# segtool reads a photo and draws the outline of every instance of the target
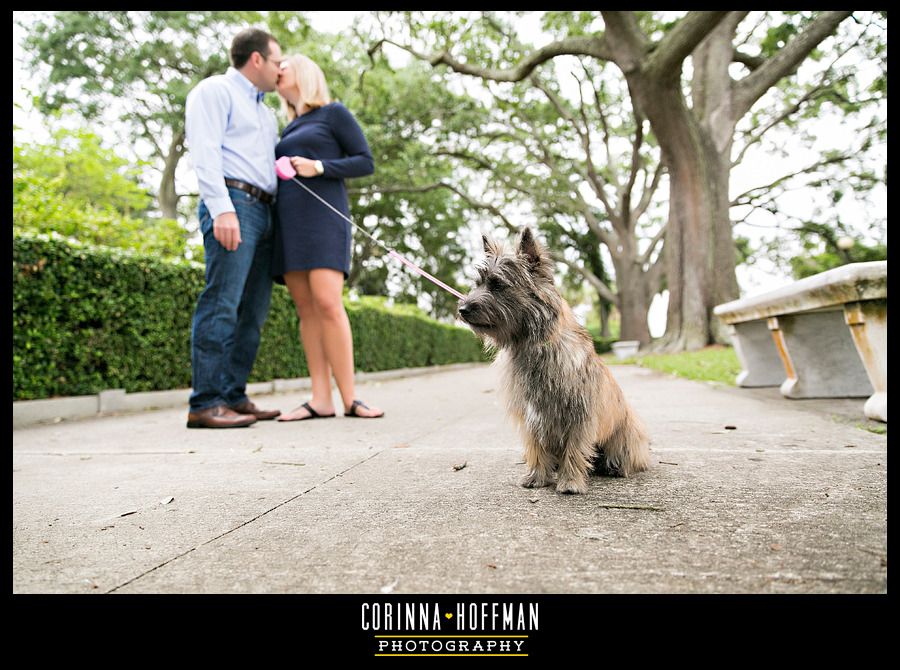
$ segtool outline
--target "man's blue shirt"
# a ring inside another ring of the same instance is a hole
[[[197,176],[200,195],[214,218],[225,212],[235,211],[224,182],[226,177],[250,183],[273,195],[277,189],[277,179],[274,166],[275,156],[274,149],[279,137],[274,112],[261,101],[264,94],[236,69],[229,67],[226,74],[213,76],[203,80],[189,94],[186,101],[186,138],[190,156]]]

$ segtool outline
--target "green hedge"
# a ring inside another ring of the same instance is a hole
[[[13,400],[92,394],[116,387],[131,392],[186,388],[191,385],[190,332],[195,302],[204,285],[203,266],[191,262],[173,263],[116,250],[84,246],[44,235],[13,235]],[[384,307],[384,299],[365,297],[355,301],[345,300],[353,334],[356,370],[369,371],[486,360],[479,340],[467,329],[434,321],[413,306]],[[298,338],[298,319],[286,288],[276,285],[257,360],[250,381],[308,376],[308,369]]]
[[[592,337],[596,353],[603,354],[612,351],[612,343],[618,341],[618,338],[613,337],[607,338],[600,337],[592,334]]]

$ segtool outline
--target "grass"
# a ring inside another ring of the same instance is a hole
[[[653,369],[687,379],[719,383],[734,386],[736,377],[742,369],[732,346],[712,345],[700,350],[671,354],[645,354],[619,361],[612,353],[601,356],[602,360],[609,365],[624,364],[632,364]]]

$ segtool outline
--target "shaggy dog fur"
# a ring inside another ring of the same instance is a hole
[[[521,431],[525,446],[525,459],[530,473],[521,481],[524,487],[541,487],[555,483],[559,493],[586,493],[590,472],[624,477],[649,468],[650,460],[647,435],[610,372],[596,354],[591,336],[575,319],[571,309],[555,287],[552,273],[553,263],[526,227],[516,241],[517,252],[507,254],[497,242],[483,237],[486,259],[478,267],[479,281],[459,307],[459,316],[490,346],[498,350],[496,363],[500,368],[508,410]]]

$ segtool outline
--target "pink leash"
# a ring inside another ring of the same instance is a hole
[[[341,217],[395,258],[414,271],[450,293],[459,299],[464,300],[464,296],[454,289],[442,282],[395,251],[387,247],[367,231],[360,227],[300,181],[288,157],[284,155],[275,162],[276,173],[283,180],[292,180]]]

